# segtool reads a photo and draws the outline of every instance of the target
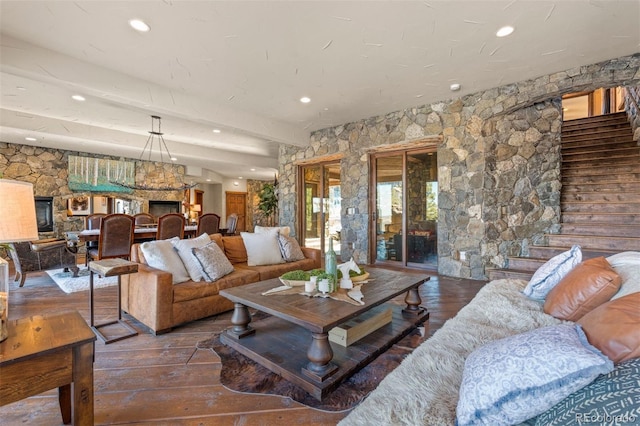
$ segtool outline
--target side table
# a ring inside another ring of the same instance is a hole
[[[138,334],[136,330],[122,320],[121,301],[121,276],[126,274],[137,273],[138,269],[138,264],[121,258],[110,258],[96,261],[91,261],[88,266],[90,271],[90,323],[91,327],[99,338],[106,344],[112,343]],[[94,323],[94,272],[103,277],[118,276],[117,300],[118,319],[113,321],[97,325]],[[119,324],[127,330],[126,334],[115,337],[109,338],[100,331],[100,328],[113,324]]]
[[[94,425],[93,372],[94,343],[96,337],[79,313],[74,311],[51,316],[34,316],[8,322],[9,337],[0,344],[0,374],[2,385],[0,389],[0,405],[5,405],[43,392],[58,386],[59,402],[64,424],[87,425]]]

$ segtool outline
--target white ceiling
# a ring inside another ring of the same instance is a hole
[[[163,135],[172,154],[189,167],[194,180],[219,182],[224,178],[271,179],[277,167],[278,143],[307,146],[311,131],[454,97],[640,51],[640,2],[599,0],[545,1],[194,1],[1,1],[0,6],[0,68],[1,84],[0,137],[2,141],[139,158],[151,127],[150,115],[161,115]],[[138,33],[127,25],[131,18],[144,19],[152,29],[147,33]],[[516,31],[507,38],[496,38],[495,31],[503,25],[515,25]],[[448,90],[453,82],[463,86],[459,93]],[[72,94],[83,94],[85,102],[71,100]],[[298,102],[303,95],[313,99],[308,105]],[[37,142],[25,142],[27,135],[37,138]]]

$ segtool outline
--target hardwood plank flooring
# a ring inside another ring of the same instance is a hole
[[[123,317],[141,334],[106,346],[98,339],[94,367],[95,425],[121,424],[190,425],[334,425],[349,412],[327,412],[313,409],[283,397],[253,394],[240,394],[224,388],[219,381],[221,365],[219,357],[211,350],[196,348],[197,343],[230,326],[231,312],[189,323],[163,335],[153,337],[144,326],[128,315]],[[88,291],[66,294],[44,273],[29,274],[23,289],[12,283],[10,294],[9,319],[56,313],[66,310],[77,310],[88,322],[89,316]],[[433,277],[420,291],[423,302],[430,312],[430,320],[425,324],[426,332],[431,335],[473,298],[485,282],[445,277]],[[62,425],[56,390],[51,390],[30,398],[0,407],[0,422],[4,425]],[[96,290],[96,323],[111,319],[115,316],[116,296],[115,286]]]

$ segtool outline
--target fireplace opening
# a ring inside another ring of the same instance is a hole
[[[38,232],[53,232],[53,197],[35,197],[36,218],[38,230]]]
[[[153,200],[149,200],[149,213],[157,218],[165,214],[172,213],[180,213],[181,205],[180,201],[173,201]]]

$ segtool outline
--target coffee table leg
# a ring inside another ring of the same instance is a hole
[[[235,303],[234,311],[232,315],[231,322],[234,326],[232,328],[227,330],[227,335],[236,339],[239,339],[255,333],[255,329],[252,328],[248,325],[251,321],[251,316],[247,307],[240,303]]]
[[[336,365],[330,362],[333,357],[333,352],[328,339],[328,333],[312,333],[312,342],[307,352],[307,356],[310,361],[307,365],[307,367],[302,369],[303,374],[319,382],[321,382],[335,373],[338,368]]]
[[[408,306],[402,310],[403,314],[412,315],[417,315],[423,312],[423,310],[420,306],[422,301],[419,294],[418,287],[414,287],[409,290],[408,291],[405,298],[405,302]]]

